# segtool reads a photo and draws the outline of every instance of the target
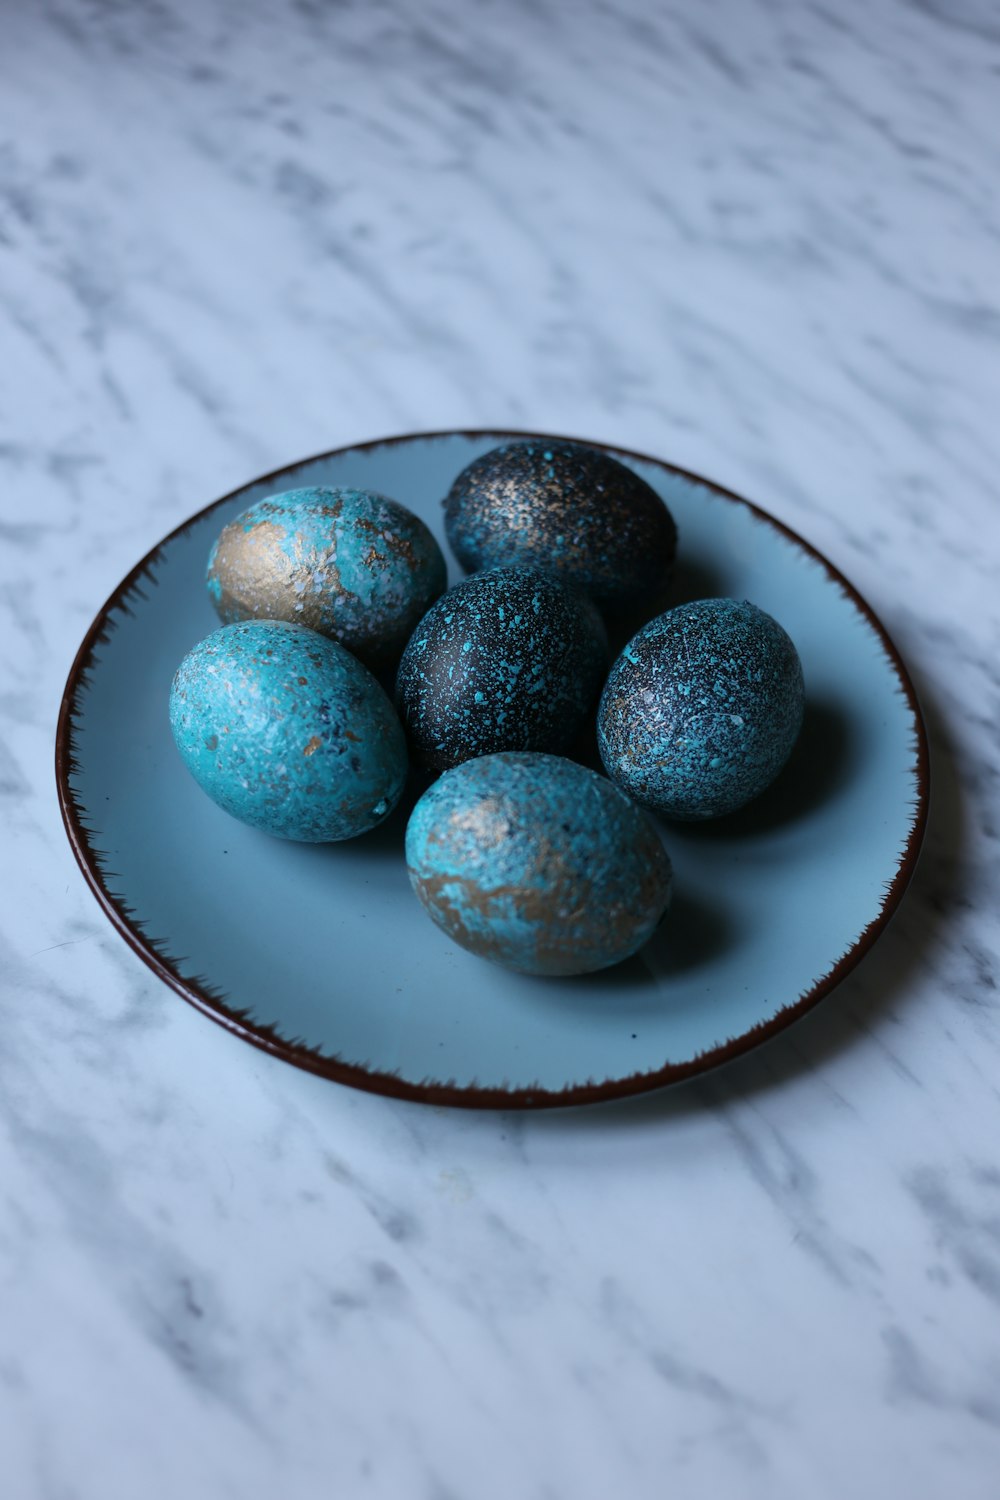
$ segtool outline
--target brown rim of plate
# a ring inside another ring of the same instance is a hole
[[[749,1051],[783,1031],[826,997],[869,951],[895,912],[914,871],[927,822],[929,803],[929,754],[926,730],[914,686],[891,637],[867,602],[827,558],[789,527],[746,499],[692,472],[632,450],[584,439],[532,432],[482,429],[420,432],[347,445],[280,468],[240,486],[197,512],[163,538],[123,579],[96,615],[76,654],[63,692],[56,736],[55,768],[60,807],[69,842],[86,880],[112,924],[153,973],[204,1014],[263,1051],[323,1077],[367,1091],[430,1104],[486,1109],[539,1108],[589,1104],[641,1094],[699,1075]],[[128,609],[127,597],[152,571],[163,548],[176,536],[246,490],[338,454],[452,437],[503,441],[531,440],[577,443],[679,475],[748,510],[815,559],[877,634],[908,704],[914,725],[916,797],[911,828],[878,912],[835,965],[792,1004],[781,1007],[772,1018],[690,1060],[604,1082],[569,1085],[562,1089],[461,1086],[452,1081],[412,1083],[398,1076],[330,1058],[303,1043],[285,1040],[269,1025],[252,1022],[202,980],[185,979],[157,941],[144,935],[122,899],[110,892],[69,780],[74,770],[74,716],[95,646],[101,641],[113,610]]]

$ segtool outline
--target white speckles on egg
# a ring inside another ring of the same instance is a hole
[[[632,796],[666,816],[681,820],[699,820],[734,812],[761,793],[782,770],[798,735],[805,707],[802,667],[791,639],[772,617],[752,604],[729,599],[709,599],[676,607],[645,625],[622,652],[609,674],[597,715],[600,754],[609,775]]]

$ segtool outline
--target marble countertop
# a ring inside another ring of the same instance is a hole
[[[996,593],[1000,455],[1000,20],[989,0],[670,3],[530,0],[367,4],[45,0],[5,9],[0,57],[0,887],[0,1445],[8,1500],[362,1497],[451,1500],[659,1497],[994,1499],[1000,1470],[1000,1236]],[[827,1003],[763,1050],[699,1082],[627,1104],[533,1115],[456,1113],[355,1093],[269,1060],[213,1026],[157,982],[111,930],[82,881],[61,828],[52,776],[54,725],[64,678],[90,617],[134,561],[189,513],[256,474],[325,448],[398,431],[492,425],[575,433],[660,455],[746,494],[815,542],[873,602],[913,671],[931,732],[935,791],[926,851],[905,904],[874,952]]]

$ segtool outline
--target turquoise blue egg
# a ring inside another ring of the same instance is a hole
[[[174,676],[170,699],[170,722],[176,745],[189,771],[211,799],[239,820],[278,837],[307,842],[340,841],[374,828],[389,814],[401,795],[408,771],[404,734],[390,701],[371,673],[342,646],[305,628],[280,621],[235,623],[215,631],[188,652]]]
[[[648,623],[634,636],[613,665],[598,709],[598,744],[603,764],[613,780],[635,799],[673,820],[699,820],[725,815],[747,804],[770,785],[784,766],[799,734],[804,712],[804,685],[801,663],[794,644],[778,622],[752,603],[722,598],[680,605]]]
[[[551,976],[577,975],[609,967],[639,951],[657,927],[671,898],[671,865],[655,830],[641,811],[607,779],[576,763],[557,756],[527,752],[506,752],[474,759],[444,773],[416,803],[406,831],[406,859],[413,889],[433,921],[460,946],[482,957],[523,973]]]
[[[306,626],[341,643],[376,672],[395,665],[416,623],[446,586],[446,563],[428,526],[404,506],[380,494],[353,489],[312,487],[287,491],[257,502],[223,529],[210,552],[207,574],[208,592],[220,616],[227,623],[247,619],[278,619]]]
[[[475,757],[507,750],[564,751],[571,749],[596,701],[608,667],[607,631],[595,606],[581,591],[550,576],[521,567],[496,568],[463,581],[440,598],[421,621],[402,656],[396,681],[396,700],[415,759],[437,771]]]

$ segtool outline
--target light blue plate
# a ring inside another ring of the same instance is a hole
[[[927,813],[927,738],[905,667],[875,616],[845,580],[808,545],[748,503],[652,459],[611,449],[665,497],[681,535],[678,599],[720,594],[749,599],[775,616],[795,640],[803,661],[809,705],[801,742],[783,776],[757,804],[721,824],[664,828],[677,879],[674,909],[644,952],[619,968],[580,980],[540,980],[510,974],[462,951],[432,925],[411,893],[402,854],[407,803],[376,833],[346,844],[310,846],[279,842],[236,822],[210,802],[187,773],[172,743],[166,715],[171,676],[186,651],[218,624],[204,588],[205,557],[219,528],[256,499],[294,485],[345,485],[380,490],[423,515],[444,546],[440,501],[461,468],[511,433],[410,436],[331,453],[270,475],[207,508],[161,542],[120,585],[88,631],[68,680],[57,739],[57,781],[67,831],[82,869],[109,918],[151,968],[184,997],[244,1038],[296,1064],[354,1086],[440,1103],[517,1106],[578,1103],[651,1089],[713,1066],[765,1040],[826,995],[869,948],[897,905],[915,863]]]

